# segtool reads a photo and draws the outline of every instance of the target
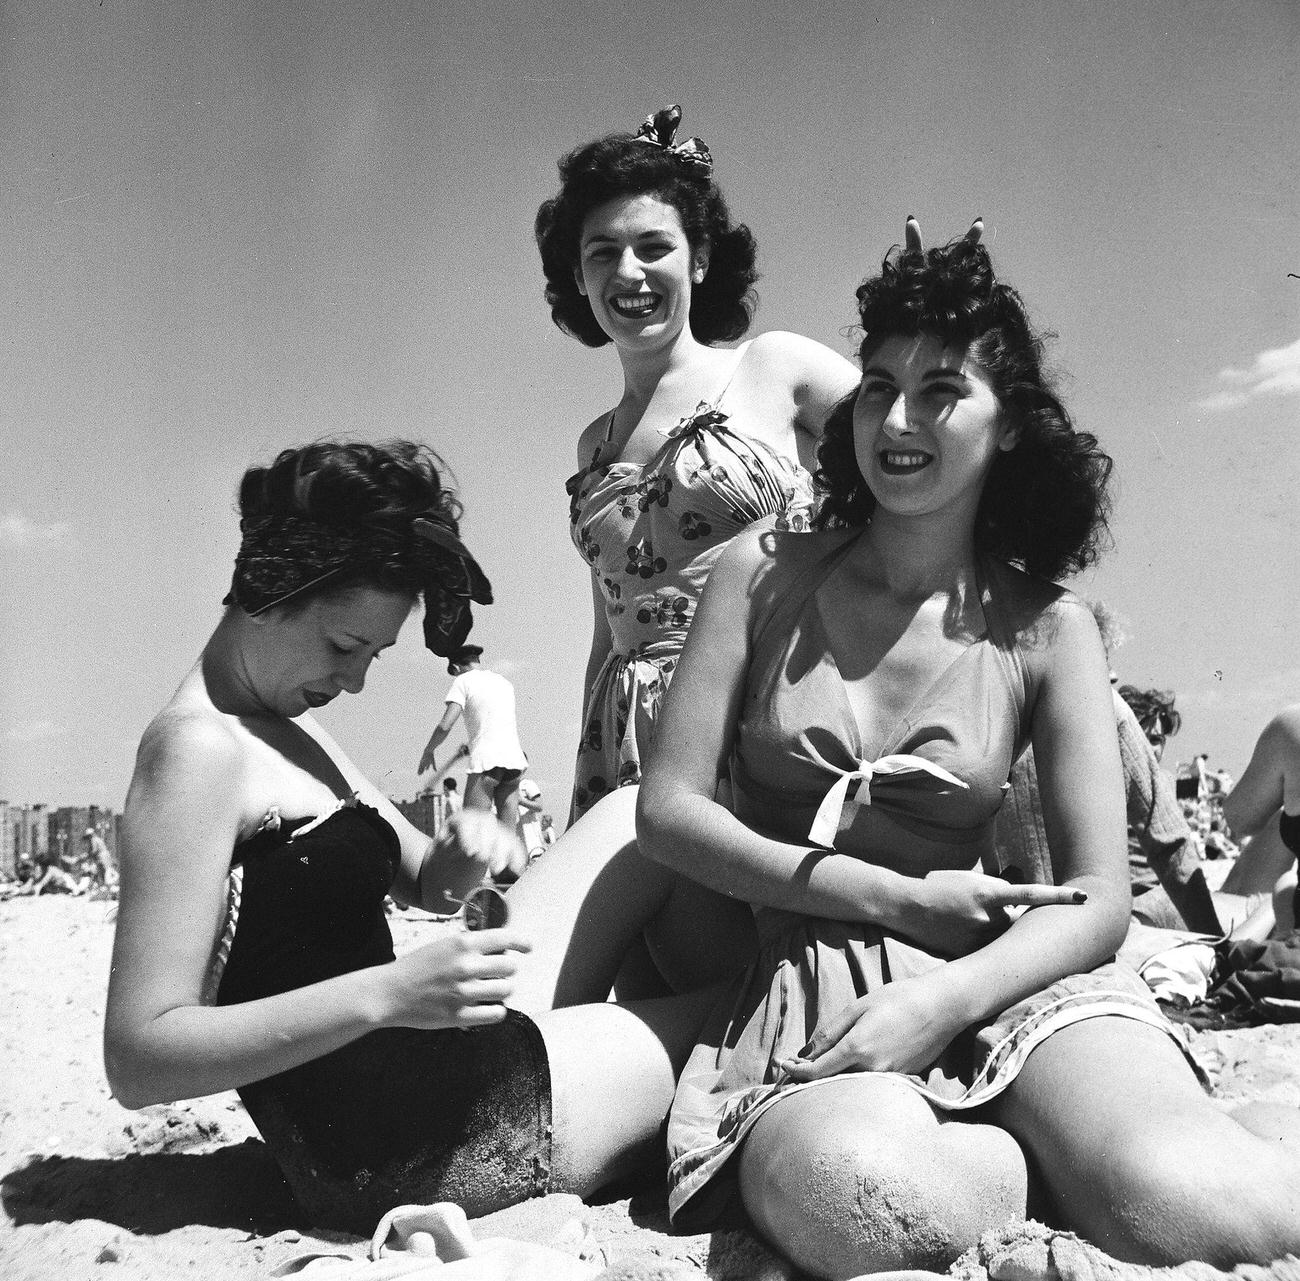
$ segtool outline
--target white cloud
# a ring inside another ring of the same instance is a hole
[[[1257,356],[1249,369],[1224,368],[1217,376],[1221,389],[1197,402],[1200,408],[1213,411],[1238,408],[1259,397],[1300,396],[1300,339],[1288,346],[1265,351]]]
[[[23,549],[42,544],[59,541],[68,533],[70,526],[65,522],[37,522],[17,511],[10,511],[0,518],[0,548]]]

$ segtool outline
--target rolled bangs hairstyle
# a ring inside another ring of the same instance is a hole
[[[239,596],[241,577],[265,595],[278,595],[304,578],[309,585],[283,606],[293,613],[316,597],[343,594],[363,586],[417,598],[430,584],[428,545],[409,534],[416,518],[433,518],[455,533],[463,508],[443,478],[447,466],[427,445],[402,439],[380,443],[324,440],[282,451],[269,466],[251,466],[241,480],[238,499],[242,527],[247,531],[268,527],[275,531],[275,550],[258,548],[256,534],[252,535],[253,550],[264,554],[237,561],[235,588],[226,603]],[[309,583],[319,572],[336,567],[343,569],[314,590]]]
[[[692,335],[707,345],[739,338],[748,330],[757,300],[752,288],[757,278],[755,241],[745,224],[732,224],[726,203],[710,173],[681,160],[662,148],[635,140],[630,133],[601,138],[572,151],[559,161],[560,192],[540,206],[534,226],[546,281],[545,295],[556,325],[591,348],[610,343],[577,285],[582,229],[589,214],[618,197],[651,195],[677,210],[693,255],[706,250],[709,264],[703,281],[693,289],[689,318]]]
[[[996,279],[986,247],[965,238],[931,250],[892,248],[879,273],[857,288],[863,365],[882,342],[894,335],[928,334],[949,346],[961,347],[989,378],[1007,423],[1019,431],[1014,448],[997,453],[986,480],[976,518],[975,541],[978,551],[1011,562],[1038,576],[1055,580],[1091,565],[1107,542],[1108,485],[1113,463],[1092,434],[1076,430],[1043,371],[1043,339],[1032,330],[1018,292]],[[853,436],[854,395],[850,395],[828,417],[815,480],[825,497],[815,523],[820,529],[869,525],[877,503],[857,467]]]

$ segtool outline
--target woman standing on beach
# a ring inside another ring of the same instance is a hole
[[[1091,563],[1103,528],[1110,461],[1071,421],[1042,376],[1041,350],[1016,292],[996,279],[976,226],[965,239],[925,253],[912,235],[857,292],[863,333],[861,387],[828,423],[817,480],[826,493],[816,534],[751,531],[734,540],[712,575],[670,692],[638,802],[638,835],[648,856],[753,903],[762,944],[758,958],[718,1006],[681,1077],[670,1120],[670,1207],[677,1225],[703,1230],[737,1197],[760,1231],[812,1276],[842,1278],[879,1270],[947,1267],[983,1233],[1027,1214],[1027,1155],[1053,1218],[1122,1259],[1151,1263],[1268,1261],[1300,1248],[1300,1112],[1259,1104],[1229,1114],[1212,1103],[1142,980],[1112,959],[1127,930],[1129,905],[1123,791],[1106,659],[1090,609],[1051,580]],[[1013,762],[1030,742],[1037,759],[1055,885],[1008,885],[973,869],[993,865],[995,819]],[[732,808],[714,801],[721,773],[731,776]]]
[[[716,345],[740,338],[750,326],[755,276],[755,244],[747,227],[733,223],[713,176],[713,159],[698,138],[674,141],[681,110],[673,105],[651,116],[636,135],[614,134],[581,146],[560,160],[561,190],[538,210],[536,230],[554,322],[591,348],[613,343],[624,375],[619,403],[586,426],[578,443],[578,472],[570,481],[572,538],[592,571],[594,629],[588,662],[571,820],[615,788],[639,782],[641,761],[705,580],[727,540],[754,521],[770,518],[783,528],[806,528],[812,499],[806,467],[831,407],[857,383],[854,366],[822,345],[790,333],[769,332],[731,349]]]
[[[122,822],[120,899],[105,1025],[105,1066],[115,1097],[131,1108],[235,1088],[312,1222],[366,1234],[395,1203],[453,1200],[475,1215],[551,1190],[589,1194],[658,1151],[673,1084],[704,1012],[698,996],[623,1008],[604,1001],[623,953],[655,917],[681,989],[700,988],[717,978],[695,917],[680,917],[669,893],[677,878],[643,863],[630,846],[632,794],[611,798],[565,836],[562,856],[541,861],[511,892],[512,928],[431,927],[429,944],[394,958],[384,897],[450,914],[484,881],[521,853],[514,831],[484,811],[460,810],[432,840],[412,827],[308,714],[343,693],[360,694],[368,672],[422,596],[426,645],[442,657],[460,650],[470,627],[470,601],[490,602],[488,582],[458,536],[459,507],[428,448],[404,443],[324,442],[282,452],[270,466],[250,468],[240,486],[242,541],[225,610],[195,666],[143,735]],[[564,893],[546,889],[551,867],[564,873]]]

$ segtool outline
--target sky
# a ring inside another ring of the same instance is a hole
[[[951,238],[981,214],[996,266],[1048,331],[1066,404],[1116,459],[1114,550],[1074,587],[1118,610],[1129,638],[1113,658],[1122,680],[1176,690],[1184,724],[1167,760],[1201,753],[1238,775],[1270,714],[1300,697],[1296,496],[1300,487],[1300,247],[1300,7],[1291,0],[805,0],[722,0],[665,7],[609,0],[373,0],[365,5],[294,0],[2,0],[0,21],[0,800],[121,806],[140,733],[192,664],[218,617],[238,542],[234,489],[246,466],[321,435],[427,439],[452,466],[466,510],[463,530],[497,590],[474,630],[488,663],[514,680],[531,768],[558,820],[566,815],[591,619],[588,574],[569,541],[565,489],[581,428],[622,394],[616,355],[583,347],[551,324],[531,226],[564,151],[674,101],[710,148],[731,210],[756,233],[761,274],[755,331],[789,329],[851,353],[854,291],[916,214],[928,242]],[[421,646],[417,619],[372,672],[364,695],[335,702],[320,717],[362,769],[392,796],[414,795],[417,761],[450,681]]]

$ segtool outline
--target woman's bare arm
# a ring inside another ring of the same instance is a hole
[[[242,812],[244,762],[237,742],[219,723],[198,715],[164,715],[145,736],[124,813],[119,904],[105,1024],[105,1066],[114,1095],[129,1108],[228,1089],[298,1066],[381,1026],[472,1026],[502,1019],[514,962],[505,949],[527,946],[505,931],[472,934],[457,930],[389,965],[375,967],[273,997],[219,1008],[202,1004],[204,983],[222,919],[231,854],[247,817]]]
[[[739,718],[749,658],[749,632],[761,597],[782,590],[782,582],[772,582],[771,539],[786,537],[815,544],[811,535],[778,535],[756,527],[735,538],[711,574],[658,721],[654,746],[638,797],[637,836],[643,854],[713,889],[754,904],[775,906],[806,915],[876,923],[950,953],[983,943],[990,930],[1004,928],[1007,905],[1067,901],[1071,892],[1044,886],[1013,886],[976,872],[939,873],[921,880],[825,849],[773,839],[753,831],[714,800],[717,780],[726,771]]]
[[[1091,612],[1072,598],[1054,607],[1050,642],[1030,660],[1036,675],[1032,735],[1054,872],[1060,888],[1083,899],[1038,905],[1023,914],[1003,933],[977,949],[919,977],[891,983],[856,1000],[817,1030],[805,1055],[781,1064],[794,1080],[809,1080],[852,1070],[917,1072],[933,1061],[955,1035],[1065,976],[1089,970],[1114,955],[1127,930],[1130,899],[1126,852],[1123,785],[1104,653]]]

